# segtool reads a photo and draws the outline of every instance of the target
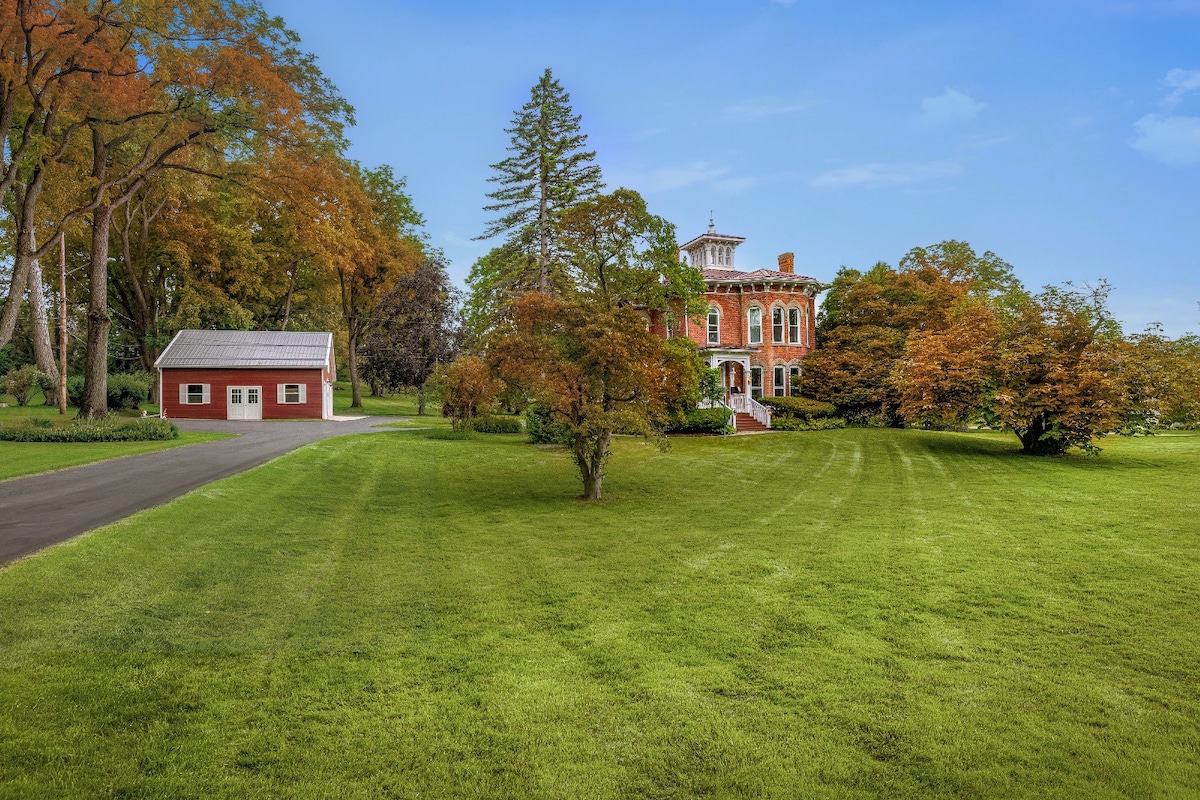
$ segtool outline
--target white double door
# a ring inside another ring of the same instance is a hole
[[[261,387],[255,386],[230,386],[227,390],[227,420],[262,420],[262,394]]]

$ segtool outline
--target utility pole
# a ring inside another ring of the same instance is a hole
[[[66,316],[66,262],[65,233],[61,233],[60,238],[59,321],[60,367],[58,402],[60,415],[65,415],[68,401],[67,394],[67,339]]]

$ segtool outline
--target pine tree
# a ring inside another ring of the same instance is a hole
[[[600,168],[594,162],[596,152],[584,150],[587,136],[580,131],[580,116],[572,113],[569,95],[548,69],[532,89],[530,101],[514,114],[513,125],[505,131],[513,138],[508,157],[491,167],[497,172],[489,180],[499,186],[487,196],[496,202],[484,207],[488,211],[500,213],[479,238],[484,239],[507,233],[510,242],[526,242],[536,246],[538,291],[547,292],[551,287],[550,271],[555,222],[559,214],[574,203],[595,196],[603,186]]]

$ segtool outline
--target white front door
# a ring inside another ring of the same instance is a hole
[[[227,392],[227,420],[262,420],[261,387],[244,387],[229,386]]]

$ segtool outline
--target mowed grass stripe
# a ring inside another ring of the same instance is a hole
[[[1200,788],[1197,596],[1200,574],[1194,483],[1200,436],[1107,441],[1103,458],[1029,459],[999,436],[851,430],[719,439],[683,438],[666,454],[635,440],[618,441],[604,503],[584,503],[566,455],[506,436],[443,442],[412,432],[327,440],[0,572],[0,795],[106,796],[666,796],[1181,796]]]

